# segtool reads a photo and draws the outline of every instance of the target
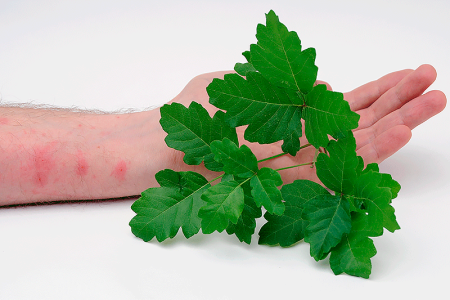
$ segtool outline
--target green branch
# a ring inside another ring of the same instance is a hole
[[[313,162],[308,162],[310,163],[306,163],[290,166],[286,167],[277,169],[275,169],[275,171],[279,171],[289,169],[298,167],[308,165],[312,165],[315,163]]]
[[[283,156],[289,153],[284,152],[264,159],[259,160],[257,163],[259,163],[273,159]],[[309,143],[307,144],[306,144],[302,146],[301,146],[299,150],[312,146],[313,145]]]

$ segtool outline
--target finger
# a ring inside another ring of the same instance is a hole
[[[380,97],[387,91],[399,83],[402,79],[414,70],[407,69],[405,70],[394,72],[386,75],[377,80],[368,83],[361,86],[350,92],[344,94],[344,98],[349,102],[351,110],[355,111],[369,107],[370,105]]]
[[[411,131],[408,126],[402,125],[398,125],[384,132],[380,135],[375,138],[372,142],[364,146],[357,150],[357,154],[362,157],[366,165],[372,163],[380,163],[403,147],[403,146],[407,144],[411,137]]]
[[[366,128],[372,125],[382,118],[395,110],[400,108],[406,103],[414,99],[422,94],[435,80],[437,75],[435,69],[430,65],[423,65],[406,76],[394,87],[390,89],[385,93],[376,101],[372,105],[365,109],[358,111],[361,117],[358,129]]]
[[[332,91],[332,88],[330,84],[324,81],[318,80],[317,80],[314,85],[315,86],[321,84],[325,84],[327,86],[327,90]]]
[[[402,108],[391,113],[380,120],[372,126],[364,129],[355,131],[354,135],[357,142],[357,149],[358,149],[373,141],[378,136],[389,129],[399,125],[407,125],[411,130],[440,112],[445,108],[447,102],[445,94],[440,91],[431,91],[420,96],[404,105]]]

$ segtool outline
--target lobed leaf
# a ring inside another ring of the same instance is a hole
[[[294,155],[298,151],[300,146],[298,141],[295,145],[291,140],[300,138],[302,134],[302,127],[301,120],[303,105],[303,99],[294,91],[285,90],[272,85],[259,72],[248,72],[245,79],[237,74],[229,74],[225,75],[223,80],[218,79],[214,79],[211,84],[207,87],[207,91],[210,97],[210,103],[221,109],[226,110],[225,120],[232,127],[236,127],[248,124],[243,137],[248,141],[263,144],[273,143],[282,140],[287,140],[285,151]]]
[[[165,140],[166,144],[170,147],[185,153],[183,160],[186,164],[193,165],[197,165],[204,161],[207,168],[213,171],[221,171],[221,165],[217,163],[214,159],[210,149],[210,143],[216,140],[221,140],[226,137],[238,145],[237,135],[235,129],[227,125],[224,120],[224,112],[218,111],[212,119],[204,107],[196,102],[192,102],[188,108],[178,103],[167,104],[160,108],[161,117],[160,122],[162,127],[168,134]]]
[[[305,218],[310,222],[305,231],[305,241],[310,244],[310,255],[317,261],[324,259],[333,247],[340,243],[344,235],[349,233],[351,229],[351,220],[348,201],[339,195],[333,195],[329,194],[318,197],[308,203],[304,209]]]
[[[285,185],[281,188],[281,193],[284,200],[285,208],[285,213],[279,216],[267,213],[263,217],[268,221],[262,227],[259,233],[259,244],[274,245],[279,245],[283,247],[287,247],[291,246],[304,238],[305,231],[309,221],[305,219],[303,212],[305,206],[309,201],[329,195],[328,191],[320,185],[314,182],[307,180],[297,180],[292,183]]]
[[[399,183],[393,179],[391,175],[386,173],[380,173],[381,175],[381,180],[379,184],[377,185],[380,187],[385,187],[390,189],[392,195],[392,199],[394,199],[397,197],[401,187]],[[378,164],[374,163],[370,163],[372,164],[368,164],[364,170],[361,170],[360,174],[363,174],[371,170],[377,173],[379,173],[379,168]]]
[[[315,65],[316,49],[310,48],[302,51],[301,42],[296,32],[288,30],[285,25],[280,22],[278,16],[271,10],[266,16],[266,25],[258,24],[257,29],[257,44],[252,44],[249,52],[246,57],[253,66],[271,82],[278,86],[299,91],[306,93],[311,90],[316,80],[318,68]]]
[[[139,199],[134,202],[131,208],[136,214],[129,223],[133,234],[145,241],[149,241],[155,237],[160,243],[168,238],[173,238],[181,226],[184,236],[188,238],[199,232],[201,225],[201,220],[198,216],[199,209],[206,203],[201,198],[201,194],[210,186],[207,180],[200,174],[193,172],[175,172],[171,170],[165,170],[157,173],[156,176],[162,187],[151,188],[144,191]]]
[[[300,148],[300,142],[299,138],[301,134],[298,130],[302,130],[300,126],[297,130],[292,131],[291,134],[284,137],[283,142],[281,148],[283,152],[288,153],[292,156],[295,156]]]
[[[264,207],[269,213],[279,215],[283,214],[285,209],[280,190],[276,187],[283,184],[281,177],[278,172],[272,169],[268,168],[261,168],[255,176],[251,177],[250,181],[250,185],[252,189],[251,193],[258,207],[264,206]]]
[[[223,164],[223,169],[225,173],[235,175],[241,177],[248,177],[252,176],[258,172],[258,168],[257,159],[250,149],[246,145],[242,145],[240,148],[234,143],[230,140],[224,137],[223,141],[214,141],[211,145],[211,150],[214,155],[215,160]]]
[[[337,141],[333,140],[328,143],[327,149],[329,156],[324,153],[320,153],[315,164],[317,176],[326,187],[336,192],[347,194],[351,193],[353,189],[353,184],[357,177],[357,168],[359,161],[356,152],[356,143],[352,133],[350,132],[345,138],[341,138]]]
[[[208,234],[216,231],[221,232],[228,227],[229,222],[236,224],[241,214],[244,207],[244,192],[240,183],[232,180],[223,182],[211,187],[203,193],[201,197],[207,204],[201,208],[198,215],[202,220],[202,232]]]
[[[248,180],[241,185],[244,191],[244,207],[242,213],[239,218],[236,224],[234,224],[231,221],[226,229],[228,234],[235,234],[238,239],[242,242],[249,244],[251,243],[251,238],[255,231],[256,225],[256,219],[261,217],[262,213],[261,208],[257,206],[255,202],[251,193],[251,188]]]
[[[367,215],[363,213],[352,214],[352,228],[350,233],[344,237],[340,243],[336,247],[332,249],[330,257],[330,267],[336,275],[343,273],[350,275],[368,278],[371,273],[372,266],[370,258],[376,255],[376,250],[372,240],[368,237],[372,234],[367,230],[370,230],[368,224],[369,221]]]
[[[257,71],[253,66],[252,64],[248,63],[236,63],[234,69],[238,74],[242,76],[246,76],[249,72],[257,72]]]
[[[394,208],[390,205],[392,197],[391,189],[387,187],[380,187],[379,184],[382,179],[382,174],[370,170],[363,173],[355,182],[355,187],[353,193],[354,197],[362,201],[368,214],[371,230],[376,233],[376,236],[383,234],[383,227],[392,232],[401,228],[400,227],[396,220]]]
[[[389,188],[390,191],[392,196],[390,202],[397,197],[401,187],[399,183],[393,179],[391,175],[386,173],[380,173],[382,177],[382,178],[379,184],[380,187],[384,187]]]
[[[336,139],[346,136],[349,131],[358,127],[359,115],[351,110],[348,102],[344,100],[342,93],[332,91],[328,91],[325,85],[319,84],[313,88],[311,92],[306,95],[306,105],[303,111],[303,117],[305,121],[305,135],[308,141],[317,148],[322,147],[327,147],[329,141],[328,134]]]

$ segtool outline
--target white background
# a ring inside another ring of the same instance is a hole
[[[336,91],[345,92],[390,72],[406,68],[415,68],[424,63],[432,64],[438,70],[438,79],[431,89],[440,89],[450,96],[450,2],[445,0],[410,1],[262,1],[169,1],[12,1],[0,0],[0,96],[3,103],[20,102],[92,109],[115,110],[126,108],[142,109],[161,105],[174,97],[192,77],[206,72],[233,69],[234,63],[245,61],[241,54],[255,40],[256,24],[265,22],[265,13],[273,8],[290,30],[297,31],[304,46],[316,48],[320,79],[328,81]],[[450,276],[449,165],[449,109],[414,130],[411,142],[399,152],[381,164],[382,171],[391,173],[403,186],[394,204],[401,230],[375,239],[378,254],[373,259],[373,270],[370,281],[345,275],[334,276],[326,260],[317,264],[309,255],[309,246],[304,243],[285,249],[257,245],[257,235],[249,246],[226,234],[198,235],[187,241],[182,235],[161,244],[154,241],[146,243],[132,236],[127,222],[135,215],[130,208],[133,200],[93,203],[64,204],[0,209],[0,299],[281,299],[344,296],[348,299],[391,299],[397,295],[403,299],[447,299]]]

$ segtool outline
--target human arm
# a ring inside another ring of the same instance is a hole
[[[115,198],[137,195],[147,188],[156,185],[154,174],[164,168],[199,171],[208,178],[213,178],[214,174],[201,166],[187,166],[182,163],[183,153],[167,147],[164,142],[165,133],[159,124],[159,110],[125,114],[98,114],[49,109],[0,108],[0,164],[2,172],[0,176],[1,205],[59,200],[74,200]],[[433,67],[425,64],[414,71],[406,70],[392,73],[345,94],[345,98],[353,110],[361,115],[359,128],[354,132],[358,147],[358,153],[365,159],[366,163],[382,161],[397,151],[409,141],[413,128],[439,112],[446,106],[446,96],[440,91],[423,92],[435,81],[436,73]],[[209,104],[206,86],[216,77],[222,77],[226,72],[203,74],[193,79],[173,101],[188,105],[192,100],[201,103],[212,113],[216,108]],[[306,148],[293,157],[287,155],[266,163],[276,164],[276,168],[312,161],[314,150]],[[304,167],[280,171],[286,184],[300,178],[316,180],[314,168]],[[279,144],[265,145],[249,144],[259,160],[281,152]],[[238,134],[243,142],[243,128],[238,128]],[[307,144],[306,140],[302,137],[302,144]]]
[[[0,177],[1,205],[60,200],[75,200],[115,198],[139,194],[144,189],[154,183],[153,173],[155,169],[163,167],[164,150],[157,141],[162,141],[164,136],[158,126],[159,114],[158,110],[126,114],[102,114],[54,109],[39,109],[11,107],[1,109],[0,142],[0,162],[1,170]]]

